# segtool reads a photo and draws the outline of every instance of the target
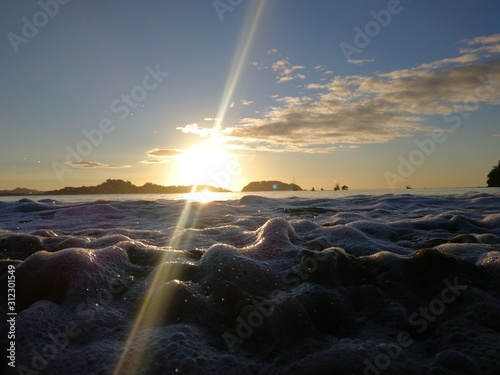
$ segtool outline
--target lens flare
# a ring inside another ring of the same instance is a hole
[[[251,5],[255,8],[250,13],[245,23],[238,45],[239,46],[234,56],[232,66],[226,82],[225,89],[220,103],[216,121],[214,127],[219,130],[225,118],[227,110],[232,99],[234,92],[242,73],[245,64],[247,60],[248,53],[252,44],[255,34],[257,30],[259,21],[263,12],[267,0],[261,0],[259,1],[252,1]]]
[[[160,288],[166,281],[175,280],[178,275],[177,269],[168,262],[169,252],[156,268],[152,276],[150,285],[147,290],[120,357],[115,367],[113,374],[118,375],[125,373],[137,373],[142,361],[142,357],[148,341],[148,331],[157,321],[162,316],[168,311],[170,300],[169,296],[158,292]],[[214,126],[214,130],[220,129],[236,87],[240,78],[262,14],[267,0],[260,0],[250,2],[250,10],[242,30],[238,50],[235,52],[232,65],[220,103],[216,122]],[[177,223],[176,230],[172,235],[169,247],[175,249],[178,245],[179,235],[185,228],[194,226],[203,205],[196,202],[186,201],[185,205]],[[192,193],[196,192],[196,185],[194,185]]]

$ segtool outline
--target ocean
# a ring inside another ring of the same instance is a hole
[[[7,350],[2,357],[2,373],[25,374],[206,374],[500,374],[500,189],[479,188],[475,189],[415,189],[400,191],[369,190],[244,193],[201,193],[194,195],[137,195],[0,197],[0,302],[4,316],[1,325],[1,339]]]
[[[399,190],[381,189],[352,189],[344,191],[322,190],[310,191],[306,190],[302,191],[275,191],[253,192],[230,192],[226,193],[212,192],[204,192],[196,194],[117,194],[95,195],[56,195],[52,196],[48,195],[38,196],[0,196],[0,202],[14,202],[24,198],[28,198],[34,200],[51,200],[65,202],[90,202],[100,200],[112,200],[116,201],[133,200],[144,200],[153,201],[162,199],[169,200],[199,200],[203,201],[212,200],[217,201],[234,200],[239,199],[244,196],[253,194],[270,198],[290,198],[294,197],[307,198],[326,198],[333,199],[357,195],[372,195],[377,196],[389,194],[398,195],[404,194],[419,195],[447,195],[460,194],[472,192],[481,192],[493,194],[500,193],[500,188],[494,188],[478,187],[476,188],[424,188]]]

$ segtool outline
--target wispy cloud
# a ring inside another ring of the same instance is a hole
[[[234,108],[238,106],[238,105],[245,106],[249,106],[253,104],[255,102],[251,100],[247,100],[243,99],[242,100],[236,101],[232,101],[229,106],[229,108]]]
[[[347,61],[349,62],[347,63],[357,65],[362,65],[366,63],[374,62],[376,60],[372,59],[351,59]]]
[[[482,104],[500,105],[500,59],[491,58],[492,51],[500,50],[500,36],[480,37],[464,43],[475,47],[475,53],[459,50],[460,56],[435,61],[412,68],[366,76],[358,75],[354,76],[334,77],[330,82],[323,84],[308,83],[307,88],[323,91],[311,98],[303,95],[278,99],[284,105],[268,109],[262,118],[245,118],[235,125],[224,129],[222,133],[228,142],[240,148],[276,151],[328,152],[338,146],[386,142],[399,137],[411,136],[417,132],[431,130],[432,126],[425,123],[429,116],[446,116],[461,111],[474,111]],[[305,67],[291,65],[288,60],[279,60],[272,67],[280,76],[279,82],[289,80],[293,72]],[[487,42],[488,50],[481,50]]]
[[[160,158],[167,158],[176,156],[183,153],[182,152],[182,151],[175,149],[162,149],[156,148],[145,152],[149,156],[147,157]]]
[[[131,168],[131,166],[127,165],[110,165],[102,163],[96,162],[89,162],[84,161],[80,162],[70,162],[64,163],[67,165],[73,168],[84,169],[114,169]]]
[[[144,164],[152,164],[154,165],[167,163],[170,161],[167,159],[147,159],[145,160],[139,161],[139,163]]]
[[[328,88],[328,84],[310,83],[305,87],[310,90],[321,90],[326,89]],[[320,80],[324,82],[324,79]]]
[[[477,54],[481,54],[489,56],[500,53],[500,34],[496,34],[488,36],[483,36],[470,39],[464,39],[458,44],[465,45],[465,47],[463,47],[459,50],[460,54],[467,54],[472,55]]]
[[[287,59],[283,59],[275,62],[272,66],[273,71],[277,74],[278,83],[282,83],[290,81],[296,79],[305,79],[305,74],[294,74],[295,71],[305,69],[305,66],[292,66]]]
[[[265,69],[269,69],[269,67],[262,63],[252,61],[252,62],[248,63],[252,66],[255,67],[260,70]]]
[[[155,148],[150,150],[146,151],[146,155],[148,156],[148,159],[140,161],[139,163],[146,164],[159,164],[166,163],[170,161],[170,159],[182,154],[183,152],[182,150],[172,149],[165,149]]]
[[[310,102],[313,100],[312,98],[307,96],[298,97],[294,97],[286,96],[288,97],[278,98],[276,99],[277,101],[286,103],[289,106],[287,107],[294,106],[305,104]]]
[[[474,45],[495,44],[499,44],[500,42],[500,34],[492,34],[494,35],[484,36],[478,37],[470,39],[465,39],[461,41],[461,43],[469,45]]]
[[[192,123],[194,124],[189,124],[182,127],[177,127],[176,130],[180,130],[184,133],[189,134],[194,134],[198,135],[202,137],[207,137],[212,135],[217,134],[217,133],[219,129],[218,128],[210,127],[201,127],[196,123]]]

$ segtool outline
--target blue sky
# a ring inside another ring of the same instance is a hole
[[[496,1],[349,1],[261,0],[107,1],[45,1],[35,2],[7,0],[2,8],[0,53],[1,110],[0,189],[11,189],[19,186],[43,189],[96,184],[108,178],[121,178],[139,185],[149,181],[166,185],[208,183],[238,191],[251,180],[277,179],[290,183],[293,179],[304,188],[331,189],[336,182],[355,188],[378,188],[484,186],[487,172],[500,160],[500,35],[500,4]]]

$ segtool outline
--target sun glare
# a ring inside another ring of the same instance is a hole
[[[236,156],[226,151],[221,144],[210,140],[192,147],[177,157],[172,166],[170,180],[173,181],[178,181],[178,184],[187,185],[210,185],[227,189],[231,189],[231,185],[235,185],[240,178],[237,173],[233,173],[238,166]]]
[[[182,184],[190,184],[197,185],[206,184],[229,189],[233,188],[241,182],[240,169],[236,156],[229,153],[212,137],[208,142],[197,145],[178,156],[173,166],[171,180],[183,181]],[[175,269],[166,266],[157,268],[130,333],[122,353],[113,373],[115,375],[122,373],[125,368],[131,373],[136,371],[141,364],[142,356],[141,350],[137,350],[137,339],[141,328],[153,322],[169,308],[169,295],[159,300],[154,298],[155,290],[167,280],[175,279]],[[220,127],[244,66],[251,45],[266,1],[262,0],[252,8],[248,15],[241,36],[241,50],[236,51],[231,71],[228,77],[224,94],[221,100],[218,116],[219,120],[213,128],[217,129]],[[177,234],[192,223],[187,222],[191,209],[191,203],[187,201],[177,224],[177,229],[172,238],[170,245],[173,249],[177,247],[176,240]],[[135,354],[131,362],[128,357]],[[169,262],[163,262],[165,266]],[[135,352],[131,350],[134,346]]]
[[[207,203],[212,202],[216,200],[220,200],[220,198],[217,193],[212,192],[208,190],[203,190],[198,192],[194,192],[190,194],[188,199],[192,201],[195,201],[201,203]]]

